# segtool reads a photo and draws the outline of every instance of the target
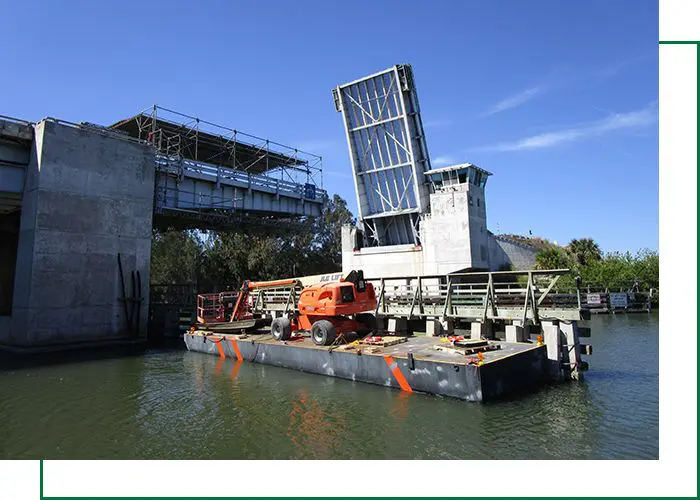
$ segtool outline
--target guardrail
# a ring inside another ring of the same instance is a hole
[[[213,183],[223,182],[238,187],[249,189],[254,189],[280,195],[289,196],[313,202],[322,202],[323,198],[328,195],[326,191],[311,184],[300,184],[260,174],[255,174],[222,166],[217,166],[178,157],[171,157],[156,153],[156,164],[159,171],[183,178],[187,175],[192,173],[202,177]]]
[[[652,288],[647,292],[632,292],[628,291],[614,292],[585,292],[581,294],[582,299],[582,309],[594,312],[638,311],[649,311],[651,310],[656,290]]]
[[[197,321],[201,323],[213,323],[226,321],[227,311],[230,315],[239,293],[238,291],[231,291],[218,293],[202,294],[197,295],[197,314],[196,312]]]
[[[443,275],[369,279],[379,291],[376,314],[380,316],[404,316],[408,318],[428,318],[482,320],[492,319],[530,321],[536,324],[543,320],[582,320],[580,294],[556,294],[551,293],[560,276],[570,273],[567,269],[540,271],[536,270],[454,274]]]
[[[302,288],[300,285],[283,285],[278,287],[267,287],[254,290],[248,297],[248,303],[243,305],[247,311],[253,314],[289,314],[295,312],[299,294]],[[228,322],[239,294],[238,290],[218,293],[202,294],[197,295],[197,318],[199,322],[206,323]]]
[[[0,119],[24,126],[33,126],[35,122],[32,122],[12,117],[4,115],[0,115]]]

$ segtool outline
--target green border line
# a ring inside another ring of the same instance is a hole
[[[40,476],[39,480],[40,494],[40,500],[150,500],[154,499],[165,500],[242,500],[259,500],[260,498],[277,499],[289,499],[298,497],[78,497],[45,497],[43,493],[43,464],[44,460],[40,458]],[[696,45],[697,49],[697,55],[696,53],[698,75],[700,76],[700,41],[658,41],[659,45]],[[699,79],[696,91],[697,95],[697,106],[696,127],[697,139],[700,144],[700,78]],[[697,167],[699,173],[700,171],[700,155],[697,156]],[[364,500],[371,500],[373,497],[355,497]],[[471,497],[474,498],[509,498],[507,497]],[[700,319],[700,306],[697,311],[699,321]],[[392,497],[381,497],[381,500],[385,500]],[[427,497],[405,497],[408,498],[429,498]],[[700,372],[696,374],[700,382]],[[698,307],[700,304],[700,295],[698,298]],[[698,182],[698,188],[700,188],[700,179]],[[583,498],[594,498],[592,497],[580,497]],[[700,354],[700,348],[698,354]]]

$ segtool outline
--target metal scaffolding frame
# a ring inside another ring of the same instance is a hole
[[[342,113],[354,176],[359,214],[370,246],[421,243],[418,228],[420,214],[428,212],[429,194],[423,173],[431,168],[421,120],[416,89],[410,65],[397,65],[388,69],[358,80],[337,86],[333,91],[336,110]]]
[[[155,105],[136,115],[111,125],[108,130],[126,137],[146,142],[154,147],[156,170],[160,175],[155,185],[154,210],[160,225],[171,227],[223,229],[232,226],[250,228],[297,228],[301,226],[288,218],[297,218],[304,214],[246,213],[242,197],[246,190],[254,189],[306,202],[321,203],[327,194],[322,187],[322,157],[305,151]],[[188,177],[216,185],[217,191],[209,194],[183,188],[182,181]],[[232,196],[219,191],[225,185],[234,191]],[[190,201],[181,204],[183,196]]]
[[[159,106],[153,105],[134,116],[121,121],[109,127],[150,143],[154,146],[158,154],[170,159],[181,158],[200,163],[226,167],[236,170],[257,174],[298,184],[307,184],[322,189],[322,157],[302,150]]]

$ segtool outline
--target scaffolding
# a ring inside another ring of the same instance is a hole
[[[160,175],[156,188],[154,212],[169,225],[202,226],[220,228],[233,224],[279,226],[281,218],[294,218],[305,213],[247,213],[243,201],[246,189],[286,196],[302,203],[322,203],[326,195],[322,182],[322,157],[302,150],[155,105],[136,115],[111,125],[110,129],[118,133],[147,142],[154,147],[156,170]],[[210,183],[218,188],[208,193],[187,186],[182,182],[188,178]],[[220,187],[222,183],[244,189],[233,189],[233,195]]]
[[[181,157],[196,162],[227,167],[235,170],[264,175],[299,184],[310,184],[322,189],[322,157],[302,150],[204,120],[159,106],[155,105],[138,114],[110,126],[110,128],[121,131],[152,144],[158,153],[167,157]]]

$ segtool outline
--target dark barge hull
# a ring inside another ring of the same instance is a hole
[[[433,347],[440,344],[440,339],[432,337],[410,337],[407,342],[374,350],[361,347],[345,346],[333,348],[316,346],[307,338],[298,341],[278,342],[268,334],[254,335],[213,334],[209,332],[194,331],[183,335],[188,350],[229,358],[287,368],[305,372],[391,387],[410,392],[421,392],[480,402],[496,399],[509,394],[532,390],[546,381],[546,347],[534,344],[501,342],[501,349],[484,353],[484,363],[480,366],[468,363],[471,357],[438,351]]]

